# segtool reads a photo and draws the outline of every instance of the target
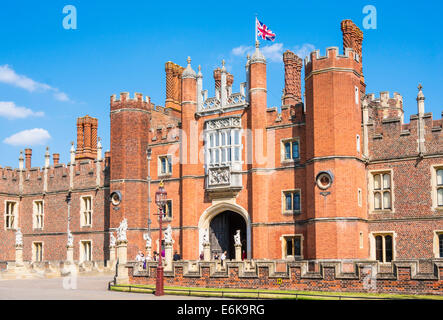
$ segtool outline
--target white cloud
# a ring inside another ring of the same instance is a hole
[[[293,50],[294,50],[294,53],[303,59],[307,56],[313,51],[315,51],[315,46],[312,44],[306,43],[301,46],[295,46]]]
[[[9,65],[0,65],[0,82],[12,85],[26,90],[30,92],[39,91],[49,91],[53,92],[54,98],[60,101],[71,101],[66,94],[62,92],[58,89],[50,86],[44,83],[37,82],[30,78],[26,76],[17,74]]]
[[[262,46],[260,49],[265,57],[270,62],[282,62],[282,56],[284,51],[286,50],[283,43],[273,43],[275,44]],[[309,53],[315,50],[315,46],[308,43],[306,43],[300,46],[296,46],[292,48],[292,51],[300,57],[304,59]],[[235,56],[244,56],[248,54],[252,55],[255,50],[255,47],[242,45],[232,49],[231,53]]]
[[[17,133],[3,140],[4,143],[9,144],[15,146],[23,146],[42,145],[46,143],[51,137],[48,131],[44,129],[38,128],[33,128],[35,129],[25,130]]]
[[[70,101],[69,97],[63,92],[57,92],[55,93],[54,94],[54,98],[59,101]]]
[[[242,45],[238,47],[232,49],[232,54],[236,56],[244,56],[246,52],[252,52],[253,48],[252,46],[246,46]]]
[[[0,101],[0,117],[4,117],[10,119],[21,118],[25,118],[30,116],[34,116],[39,117],[44,116],[44,112],[38,111],[40,112],[35,112],[30,109],[26,108],[27,107],[16,106],[14,102],[7,102]]]
[[[283,43],[276,43],[269,46],[265,46],[261,48],[263,54],[266,58],[268,60],[272,62],[282,62],[283,48]]]

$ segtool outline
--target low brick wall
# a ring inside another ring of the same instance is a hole
[[[317,291],[358,292],[408,294],[424,294],[443,295],[443,260],[431,260],[435,271],[427,273],[419,272],[421,261],[397,261],[388,266],[381,266],[375,261],[356,261],[352,262],[330,261],[318,261],[309,268],[307,261],[292,262],[272,261],[250,261],[240,262],[228,261],[224,269],[216,261],[206,262],[187,261],[173,262],[172,270],[164,272],[165,286],[177,286],[215,288],[240,288]],[[141,263],[131,262],[127,264],[130,284],[155,284],[157,266],[156,262],[149,262],[145,271]]]

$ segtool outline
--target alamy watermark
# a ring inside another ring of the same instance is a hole
[[[72,29],[77,29],[77,10],[75,6],[73,5],[65,5],[63,9],[62,13],[67,15],[64,17],[62,22],[63,28],[67,30]]]
[[[362,13],[367,15],[363,18],[363,20],[362,24],[364,29],[377,29],[377,11],[375,6],[371,5],[366,5],[363,9]]]

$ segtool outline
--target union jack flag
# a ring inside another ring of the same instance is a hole
[[[256,18],[256,22],[257,36],[265,40],[275,41],[275,36],[276,36],[266,25],[261,22]]]

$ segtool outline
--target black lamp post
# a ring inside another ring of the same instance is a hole
[[[155,195],[155,199],[156,203],[159,208],[159,246],[160,250],[158,268],[157,266],[156,286],[155,295],[160,296],[164,295],[164,280],[163,273],[162,256],[161,252],[162,240],[162,220],[164,212],[164,207],[166,203],[167,193],[164,188],[163,181],[161,181],[159,188]]]

